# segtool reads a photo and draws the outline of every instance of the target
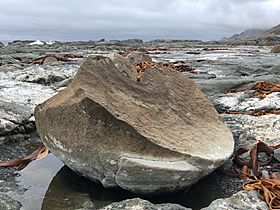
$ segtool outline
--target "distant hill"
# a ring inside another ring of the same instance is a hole
[[[246,30],[238,34],[234,34],[231,38],[230,36],[230,39],[243,39],[255,37],[263,33],[265,31],[261,29],[249,29],[247,30]]]
[[[267,30],[255,29],[251,29],[244,31],[239,34],[235,34],[229,38],[224,38],[219,42],[224,43],[229,43],[235,45],[240,45],[238,44],[245,45],[271,45],[280,44],[280,24],[278,25],[273,27]]]
[[[260,29],[250,29],[246,30],[238,34],[235,34],[233,35],[229,38],[223,38],[223,41],[229,41],[238,40],[242,40],[250,38],[256,37],[264,32],[266,30]]]
[[[264,33],[259,34],[262,36],[267,36],[280,35],[280,24],[276,26],[271,28],[271,29],[268,30],[263,32]]]

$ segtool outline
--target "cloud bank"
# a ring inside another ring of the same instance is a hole
[[[134,38],[149,39],[162,38],[201,39],[205,40],[218,39],[250,28],[261,29],[271,27],[280,23],[280,0],[274,0],[171,0],[87,0],[9,0],[0,0],[0,40],[27,39],[60,40],[94,40],[103,38],[110,39],[119,39]]]

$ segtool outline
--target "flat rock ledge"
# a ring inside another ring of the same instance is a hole
[[[118,54],[109,58],[100,56],[87,58],[81,66],[71,84],[61,92],[36,107],[35,112],[36,126],[42,140],[48,148],[68,166],[75,171],[93,180],[98,180],[106,187],[119,187],[137,193],[156,193],[177,191],[189,187],[221,165],[231,156],[234,146],[233,138],[229,129],[221,122],[218,114],[212,104],[193,82],[172,69],[155,67],[139,73],[128,60]]]
[[[190,208],[186,208],[180,205],[176,204],[165,203],[163,204],[153,204],[150,202],[139,198],[136,198],[132,199],[128,199],[120,202],[116,202],[109,205],[101,209],[102,210],[145,210],[191,210]]]

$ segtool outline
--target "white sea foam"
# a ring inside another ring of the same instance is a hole
[[[45,43],[39,40],[36,41],[29,44],[30,45],[44,45]]]

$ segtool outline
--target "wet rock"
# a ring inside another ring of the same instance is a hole
[[[130,210],[134,209],[141,210],[191,210],[190,208],[186,208],[180,205],[176,204],[168,204],[170,203],[162,204],[153,204],[150,202],[139,198],[135,198],[133,199],[129,199],[119,202],[114,203],[107,206],[101,209],[102,210]]]
[[[7,210],[20,210],[21,206],[21,204],[17,201],[13,199],[6,195],[1,195],[0,193],[0,209]]]
[[[257,191],[240,191],[232,196],[232,197],[224,199],[218,199],[214,201],[207,207],[202,209],[203,210],[250,210],[254,210],[258,209],[263,210],[269,210],[267,204],[258,197]]]
[[[62,160],[72,169],[94,180],[98,179],[106,187],[120,186],[121,188],[135,192],[148,193],[155,193],[175,191],[190,186],[222,164],[231,156],[233,149],[233,139],[229,130],[219,119],[219,117],[210,101],[201,92],[193,82],[172,69],[164,68],[147,69],[144,74],[142,82],[136,82],[134,77],[130,79],[131,72],[125,75],[115,66],[122,66],[114,63],[108,58],[100,57],[86,59],[73,81],[66,89],[37,107],[35,111],[36,125],[41,138],[54,154]],[[126,71],[134,71],[134,69],[127,68]]]
[[[0,48],[5,47],[5,46],[1,41],[0,44]]]
[[[278,44],[274,46],[273,47],[271,51],[273,53],[280,53],[280,45]]]
[[[127,58],[131,63],[146,62],[152,62],[152,59],[149,57],[150,56],[141,52],[134,51],[130,53],[127,57]]]

